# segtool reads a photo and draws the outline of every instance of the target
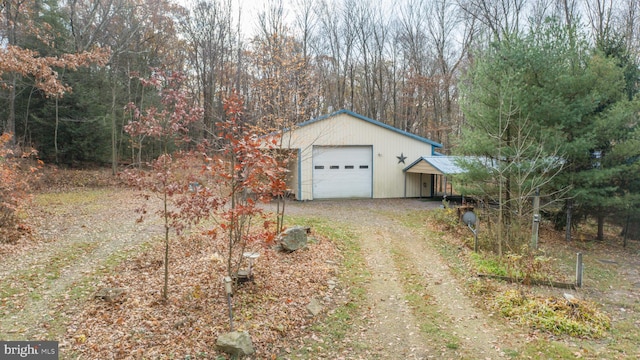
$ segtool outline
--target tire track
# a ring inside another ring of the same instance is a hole
[[[79,190],[71,195],[80,200],[69,203],[55,202],[47,205],[43,212],[48,215],[39,228],[39,234],[44,240],[34,248],[27,248],[26,253],[11,259],[4,259],[0,263],[1,279],[15,281],[11,286],[27,285],[27,288],[18,290],[13,299],[4,299],[0,306],[0,338],[8,340],[28,340],[50,338],[50,333],[62,330],[50,328],[63,320],[73,303],[72,298],[83,294],[73,294],[77,285],[95,274],[112,254],[131,251],[160,232],[160,227],[154,224],[152,219],[144,223],[135,223],[135,209],[144,202],[133,191],[120,189],[107,190]],[[55,273],[47,273],[50,268]],[[83,196],[88,198],[85,202]]]
[[[378,359],[402,359],[497,359],[506,357],[501,347],[509,342],[508,330],[502,328],[474,304],[464,293],[462,285],[451,273],[447,265],[431,244],[428,232],[409,228],[394,219],[416,210],[426,210],[436,207],[438,203],[427,203],[412,199],[391,199],[387,200],[360,200],[316,201],[312,203],[290,203],[287,208],[290,213],[322,217],[346,225],[357,234],[372,278],[366,286],[368,311],[363,315],[370,325],[363,333],[361,341],[365,341]],[[417,318],[406,300],[407,294],[403,288],[403,273],[394,262],[393,255],[401,257],[418,271],[430,298],[431,310],[442,322],[430,325],[438,329],[440,335],[449,335],[451,343],[446,345],[442,339],[431,338],[419,329],[422,319]],[[454,341],[459,342],[455,347],[448,348]]]

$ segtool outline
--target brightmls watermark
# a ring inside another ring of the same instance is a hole
[[[58,341],[0,341],[0,360],[21,360],[25,359],[32,360],[59,360]]]

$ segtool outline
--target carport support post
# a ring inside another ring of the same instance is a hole
[[[404,198],[408,197],[407,196],[407,173],[405,170],[404,175]]]

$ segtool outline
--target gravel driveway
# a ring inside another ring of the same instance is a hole
[[[433,246],[433,235],[425,229],[405,226],[400,219],[407,216],[420,216],[420,209],[425,211],[438,207],[440,203],[409,199],[368,200],[353,200],[298,202],[287,202],[286,214],[320,217],[349,228],[356,236],[371,276],[365,285],[367,296],[359,321],[361,328],[353,329],[346,340],[366,344],[367,354],[336,354],[336,358],[363,359],[408,359],[447,358],[494,359],[504,357],[502,349],[512,341],[508,329],[501,328],[486,314],[478,309],[462,290],[462,284],[451,275],[449,268]],[[0,337],[7,339],[45,338],[49,328],[59,326],[57,309],[62,308],[84,275],[98,272],[108,256],[117,250],[132,249],[149,238],[129,236],[138,233],[153,234],[158,224],[151,223],[139,224],[132,222],[131,215],[141,202],[133,193],[115,200],[112,191],[106,191],[89,200],[81,193],[77,196],[77,205],[50,203],[51,219],[64,219],[67,215],[56,212],[69,211],[68,216],[84,217],[77,228],[68,229],[65,222],[45,224],[50,231],[42,235],[50,241],[56,241],[56,246],[47,246],[46,242],[35,248],[25,248],[32,255],[14,254],[19,262],[0,262],[0,271],[4,287],[15,289],[16,293],[5,299],[0,314]],[[398,267],[398,255],[418,274],[423,296],[439,320],[426,325],[437,332],[440,338],[425,330],[425,319],[417,318],[404,287],[406,271]],[[48,262],[59,257],[61,263],[54,268]],[[73,266],[64,266],[67,261],[72,262],[84,259]],[[49,216],[43,212],[41,221],[48,223]],[[61,240],[59,235],[68,233],[74,234]],[[449,334],[452,339],[442,339],[442,334]],[[101,218],[93,218],[97,212]],[[31,324],[43,324],[35,328]]]
[[[353,331],[352,336],[360,337],[354,341],[366,342],[369,348],[374,350],[374,356],[383,359],[413,359],[450,358],[493,359],[505,357],[502,349],[510,346],[514,339],[509,337],[509,332],[478,308],[463,292],[463,286],[450,272],[449,267],[434,248],[431,232],[404,226],[400,220],[407,216],[420,216],[420,210],[428,211],[438,207],[442,203],[415,199],[368,199],[364,200],[329,200],[305,202],[287,202],[286,214],[321,217],[345,225],[356,233],[371,276],[366,286],[367,296],[367,311],[363,316],[368,326],[361,332]],[[400,255],[421,276],[420,283],[425,284],[423,297],[428,300],[441,321],[428,327],[440,329],[439,334],[450,334],[452,339],[440,339],[421,330],[421,323],[410,306],[402,282],[406,272],[400,270],[392,257]],[[353,358],[362,358],[356,354]]]

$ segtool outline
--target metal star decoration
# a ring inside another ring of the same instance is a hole
[[[402,152],[400,156],[397,156],[398,161],[398,165],[400,163],[405,164],[405,161],[407,158]]]

